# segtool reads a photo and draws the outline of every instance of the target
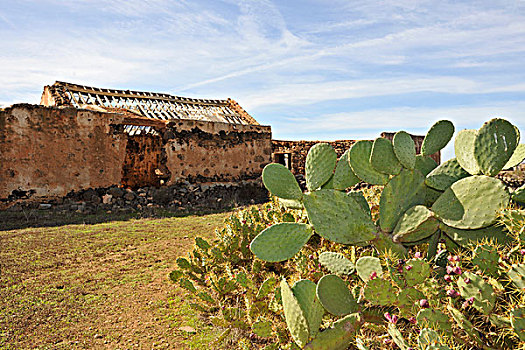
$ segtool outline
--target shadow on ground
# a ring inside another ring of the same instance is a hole
[[[117,221],[125,221],[133,219],[148,218],[157,218],[184,217],[194,215],[202,215],[227,212],[233,209],[232,207],[217,209],[199,209],[180,211],[172,211],[161,208],[149,208],[143,211],[129,210],[124,210],[116,212],[108,212],[101,210],[94,213],[64,212],[59,212],[34,209],[27,209],[19,211],[0,211],[0,231],[3,231],[28,228],[47,227],[52,227],[76,224],[96,224]]]

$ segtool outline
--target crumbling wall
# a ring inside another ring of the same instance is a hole
[[[232,124],[189,120],[180,120],[175,122],[170,122],[163,134],[163,139],[165,140],[166,166],[170,174],[169,184],[185,180],[192,182],[221,181],[232,181],[254,179],[260,176],[265,165],[271,162],[272,146],[270,126]]]
[[[48,107],[25,104],[17,104],[0,111],[0,199],[5,200],[12,196],[32,195],[36,197],[57,196],[64,196],[70,191],[85,188],[107,187],[121,182],[122,175],[121,168],[126,152],[127,136],[115,125],[120,123],[122,115],[67,108]]]
[[[126,149],[126,155],[122,169],[122,185],[126,187],[136,188],[146,186],[160,186],[162,180],[169,176],[163,163],[163,141],[158,135],[154,135],[150,133],[132,136],[128,136],[128,141]]]

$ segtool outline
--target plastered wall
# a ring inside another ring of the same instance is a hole
[[[127,135],[117,131],[114,125],[120,124],[120,115],[67,108],[54,108],[23,104],[18,104],[0,111],[0,199],[6,199],[15,191],[26,191],[36,197],[53,196],[65,196],[68,192],[81,188],[106,187],[120,182],[122,175],[120,164],[124,161],[126,149]]]

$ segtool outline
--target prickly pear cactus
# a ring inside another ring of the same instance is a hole
[[[333,252],[324,252],[319,255],[319,263],[328,269],[331,273],[341,275],[347,275],[352,273],[356,270],[354,264],[343,255],[339,253]]]
[[[451,332],[451,323],[447,315],[441,311],[430,308],[425,308],[420,310],[416,318],[418,325],[430,327],[436,329],[447,332]]]
[[[498,265],[500,256],[498,252],[495,247],[490,245],[485,244],[476,247],[474,251],[474,256],[472,259],[472,263],[476,265],[482,272],[492,276],[498,276],[499,272]]]
[[[357,273],[362,280],[366,282],[373,278],[377,277],[381,278],[383,275],[383,271],[380,259],[375,257],[367,256],[363,256],[356,261],[356,267]]]
[[[457,281],[458,288],[460,293],[463,298],[468,299],[473,298],[473,302],[472,306],[482,313],[488,315],[494,308],[496,299],[493,288],[489,283],[485,282],[483,278],[475,274],[466,271]]]
[[[360,179],[355,175],[350,166],[349,159],[349,150],[347,150],[341,157],[338,161],[336,167],[333,177],[333,188],[337,190],[344,190],[353,186],[360,182]]]
[[[374,168],[370,162],[370,160],[373,144],[371,141],[361,140],[354,143],[350,149],[349,158],[351,167],[354,173],[362,180],[370,184],[381,185],[385,185],[388,181],[388,175],[381,173]]]
[[[357,302],[351,293],[346,282],[336,275],[324,275],[319,281],[317,285],[317,297],[325,309],[330,313],[337,316],[341,316],[350,314],[356,312],[358,308]]]
[[[394,152],[392,144],[388,139],[382,138],[377,138],[373,144],[371,153],[370,158],[370,162],[373,168],[382,173],[389,175],[397,175],[402,170],[402,166],[399,162]]]
[[[294,341],[301,347],[305,346],[307,344],[309,337],[309,326],[305,315],[299,303],[285,279],[281,280],[281,291],[282,303],[287,326]]]
[[[448,305],[447,308],[455,322],[474,340],[479,344],[477,345],[484,345],[480,337],[479,333],[465,315],[464,316],[461,312],[450,305]]]
[[[329,328],[322,332],[305,347],[305,349],[314,350],[343,350],[347,349],[349,345],[355,338],[356,334],[361,327],[362,322],[359,314],[355,313],[346,316],[343,318],[337,321]]]
[[[513,309],[510,313],[510,321],[511,325],[514,330],[514,331],[521,341],[525,341],[525,308],[521,307],[523,308],[519,308]]]
[[[310,337],[315,337],[319,331],[319,328],[321,324],[324,313],[324,309],[316,295],[316,289],[317,287],[315,283],[311,281],[303,279],[296,282],[291,289],[299,304],[307,321],[309,328],[309,333]]]
[[[430,277],[430,273],[431,269],[430,265],[423,259],[417,258],[408,260],[402,268],[402,273],[408,287],[412,287],[417,285],[423,282]]]
[[[421,155],[431,155],[439,151],[445,147],[453,136],[455,130],[454,126],[450,121],[446,120],[442,120],[435,123],[430,129],[426,135],[423,141],[421,149]]]
[[[306,185],[309,190],[315,190],[319,188],[329,180],[332,176],[336,166],[337,156],[335,151],[329,144],[323,143],[318,143],[311,147],[307,155],[305,165],[305,169]],[[290,199],[296,199],[295,197]]]
[[[385,306],[391,305],[395,303],[397,294],[395,289],[389,281],[379,278],[375,278],[368,281],[365,286],[364,291],[364,298],[372,304],[374,305]]]
[[[481,173],[481,170],[476,159],[474,155],[474,146],[478,131],[469,129],[470,130],[463,130],[458,133],[456,137],[454,146],[456,158],[462,168],[472,175],[476,175]]]
[[[303,246],[309,239],[313,233],[311,228],[308,224],[294,223],[279,223],[268,228],[261,232],[250,244],[250,249],[259,259],[271,262],[276,262],[286,260],[298,253]]]
[[[405,168],[410,169],[414,169],[416,161],[416,154],[414,141],[410,135],[404,131],[399,131],[394,135],[393,140],[393,145],[394,151],[399,161]]]
[[[456,158],[451,159],[446,161],[436,168],[431,172],[427,176],[425,182],[426,185],[432,188],[440,191],[444,191],[454,183],[459,180],[466,177],[471,175],[463,169],[458,162]]]
[[[262,177],[265,187],[274,195],[283,199],[296,200],[300,200],[302,196],[302,192],[293,174],[282,164],[272,163],[266,166],[263,170]]]
[[[393,231],[394,241],[404,243],[417,242],[430,236],[435,232],[436,232],[439,226],[439,222],[435,216],[426,206],[421,205],[417,205],[407,210],[399,220]]]
[[[508,276],[516,287],[517,288],[524,293],[525,293],[525,264],[513,264],[507,273]]]

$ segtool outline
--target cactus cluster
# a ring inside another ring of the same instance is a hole
[[[307,154],[305,173],[308,192],[302,194],[289,170],[275,164],[268,165],[263,172],[263,182],[270,193],[282,199],[285,206],[291,201],[306,214],[307,222],[276,224],[265,229],[251,242],[250,249],[259,259],[272,262],[290,260],[312,237],[317,236],[338,244],[361,247],[371,245],[385,260],[372,256],[350,259],[338,252],[323,252],[318,261],[331,273],[307,285],[308,295],[301,295],[283,279],[281,285],[284,313],[292,337],[298,346],[313,349],[345,349],[359,327],[378,318],[373,310],[379,308],[397,310],[399,317],[422,327],[417,346],[422,349],[448,349],[440,340],[454,334],[453,322],[470,337],[468,341],[487,347],[487,338],[480,336],[472,317],[459,310],[467,309],[492,320],[494,326],[509,330],[508,341],[523,340],[524,319],[523,296],[525,283],[523,259],[519,252],[499,245],[514,242],[508,230],[497,223],[500,213],[513,202],[525,202],[525,187],[511,194],[496,176],[503,168],[519,164],[525,157],[518,129],[504,119],[493,119],[477,130],[465,130],[458,133],[455,142],[456,157],[438,166],[429,156],[445,147],[454,134],[454,127],[449,121],[439,121],[427,132],[422,147],[422,154],[416,155],[414,143],[410,135],[402,131],[395,134],[392,142],[382,138],[372,141],[357,141],[338,161],[335,152],[328,144],[316,144]],[[361,192],[346,191],[359,181],[384,186],[379,201],[379,213],[375,218]],[[476,246],[468,260],[470,271],[463,271],[459,264],[451,265],[439,248],[444,242],[449,251]],[[514,300],[520,300],[503,316],[494,313],[502,308],[498,303],[498,296],[511,283],[516,287]],[[315,310],[315,323],[311,319],[312,305],[322,305],[323,312],[342,317],[341,321],[319,333],[319,308]],[[387,331],[400,348],[410,348],[389,313],[390,325]],[[414,245],[426,250],[426,261],[419,254],[406,261]],[[501,251],[514,258],[510,265],[502,259]],[[438,284],[446,284],[448,289],[435,290]],[[351,277],[355,270],[360,280]],[[443,307],[443,300],[448,300],[447,307]],[[521,247],[520,237],[515,247]]]

